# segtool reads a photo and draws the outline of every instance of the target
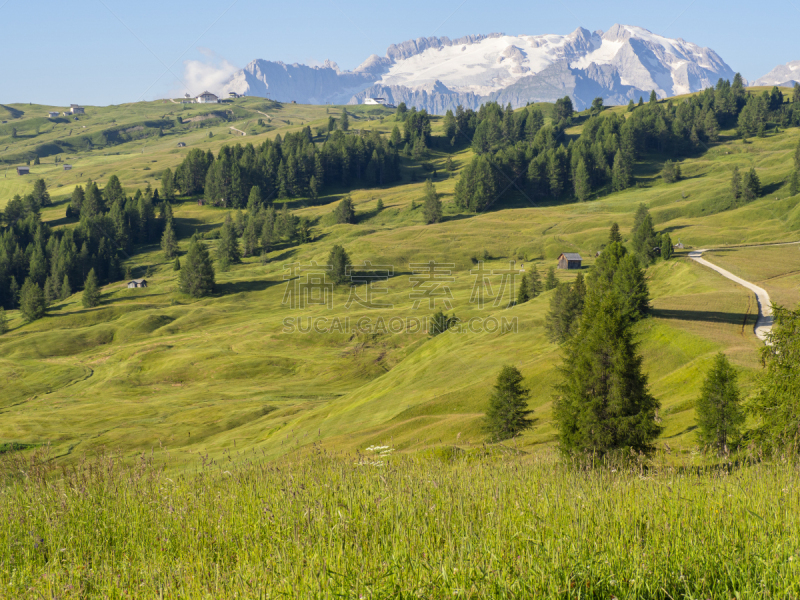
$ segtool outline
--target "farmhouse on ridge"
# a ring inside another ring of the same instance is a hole
[[[562,253],[558,259],[558,269],[580,269],[582,265],[582,257],[577,253]]]
[[[72,104],[71,103],[70,109],[70,113],[74,115],[81,114],[85,114],[85,112],[84,108],[78,105]]]
[[[204,92],[195,98],[196,103],[218,103],[219,99],[216,95],[208,91],[204,91]]]

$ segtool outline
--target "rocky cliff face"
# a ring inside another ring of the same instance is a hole
[[[610,30],[593,32],[580,28],[568,35],[513,36],[497,33],[451,39],[444,37],[420,38],[391,46],[384,57],[373,55],[353,71],[342,71],[332,62],[319,67],[256,60],[232,77],[223,90],[303,103],[362,103],[366,97],[381,96],[396,104],[400,102],[439,114],[460,105],[472,108],[492,99],[518,108],[529,102],[551,101],[569,94],[578,110],[587,107],[595,97],[603,97],[605,104],[619,104],[648,95],[652,89],[661,97],[697,91],[716,84],[718,78],[733,79],[734,73],[714,51],[682,40],[665,38],[638,27],[615,25]]]
[[[764,76],[754,81],[752,85],[757,86],[774,86],[793,87],[796,83],[800,83],[800,60],[790,62],[784,65],[780,65]]]

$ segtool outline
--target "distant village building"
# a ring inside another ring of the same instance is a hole
[[[558,269],[580,269],[582,265],[582,257],[577,253],[562,253],[558,259]]]
[[[52,111],[48,113],[48,118],[53,119],[55,119],[59,117],[59,112],[55,111],[56,112],[53,112]]]
[[[379,97],[369,97],[364,100],[363,105],[378,105],[383,106],[387,108],[397,108],[390,103],[387,103],[385,98]]]
[[[232,91],[228,93],[229,98],[234,99],[241,97],[235,92]]]
[[[64,164],[63,167],[63,169],[64,171],[68,171],[72,169],[72,166],[68,164]]]
[[[130,281],[129,281],[127,285],[128,288],[144,288],[148,287],[146,279],[135,279]]]
[[[19,166],[17,167],[16,167],[18,175],[28,175],[31,169],[27,166]]]
[[[198,103],[219,103],[219,97],[205,90],[203,93],[196,97],[195,101]]]
[[[80,105],[71,104],[70,109],[70,113],[74,115],[83,114],[85,114],[85,111],[83,107],[79,106]]]

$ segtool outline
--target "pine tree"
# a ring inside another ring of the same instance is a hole
[[[618,223],[614,222],[611,227],[609,235],[609,243],[613,243],[615,242],[622,243],[622,237],[620,232],[620,228]]]
[[[741,178],[738,167],[734,167],[731,180],[731,191],[734,201],[738,201],[742,196],[742,183]]]
[[[342,113],[341,121],[340,122],[340,126],[342,131],[348,131],[349,127],[349,119],[348,114],[346,108],[343,108]]]
[[[437,193],[434,185],[430,179],[427,179],[425,186],[425,197],[423,209],[426,224],[438,223],[442,217],[442,205]]]
[[[243,234],[242,239],[244,250],[244,255],[245,257],[258,255],[258,233],[256,227],[256,219],[254,215],[248,214],[247,222]]]
[[[531,299],[528,281],[528,277],[522,276],[518,290],[517,300],[517,304],[522,304],[526,302]]]
[[[673,245],[669,234],[666,233],[662,235],[661,256],[663,260],[668,260],[672,257],[673,251]]]
[[[633,112],[635,109],[635,105],[633,99],[630,99],[630,100],[627,107],[627,112]]]
[[[760,180],[756,172],[755,168],[751,167],[751,169],[745,174],[742,187],[743,189],[743,196],[746,202],[750,202],[761,196],[761,187]]]
[[[178,252],[178,244],[175,233],[173,223],[171,218],[167,218],[161,242],[161,247],[166,259],[170,259],[176,256]]]
[[[575,197],[581,202],[587,201],[591,194],[591,181],[584,160],[580,159],[578,163],[573,176]]]
[[[535,265],[532,265],[532,269],[528,275],[528,287],[530,298],[534,298],[541,294],[544,290],[540,275]]]
[[[651,104],[656,104],[658,100],[655,90],[652,90],[650,95],[649,102]]]
[[[340,202],[335,210],[336,223],[341,224],[352,224],[355,220],[355,212],[351,197],[347,194]]]
[[[184,258],[179,277],[179,288],[181,292],[196,297],[203,297],[212,293],[215,285],[215,275],[213,265],[207,249],[195,234],[190,241],[188,250]]]
[[[584,306],[586,291],[583,277],[580,273],[574,284],[559,283],[554,294],[551,298],[549,311],[545,324],[545,328],[551,342],[562,344],[568,341],[578,329]]]
[[[99,287],[97,277],[94,269],[91,268],[84,284],[84,290],[82,296],[82,305],[86,308],[92,308],[98,306],[100,302],[101,293]]]
[[[633,179],[629,160],[621,150],[618,150],[615,156],[612,171],[612,188],[616,191],[621,191],[630,187]]]
[[[72,294],[72,290],[70,285],[69,276],[65,274],[63,280],[61,287],[60,294],[60,298],[62,301],[68,299]]]
[[[547,277],[545,281],[545,290],[547,291],[552,290],[557,288],[558,284],[558,280],[556,276],[555,268],[551,266],[548,270]]]
[[[336,284],[343,284],[349,281],[346,271],[348,266],[352,264],[349,256],[343,246],[339,245],[334,245],[328,257],[328,265],[331,266],[331,279]]]
[[[174,190],[174,178],[173,174],[169,168],[166,168],[161,177],[161,197],[164,201],[169,202],[174,199],[175,195]]]
[[[711,368],[704,381],[700,397],[696,404],[696,420],[698,428],[698,439],[703,446],[715,449],[720,456],[727,454],[729,450],[729,444],[736,443],[746,416],[740,404],[740,395],[737,383],[737,372],[723,353],[718,353]]]
[[[247,208],[248,216],[253,215],[261,208],[263,207],[263,201],[261,195],[261,191],[259,186],[256,185],[251,188],[248,198]]]
[[[42,289],[39,285],[29,278],[27,278],[24,283],[20,292],[19,307],[27,322],[31,322],[44,316],[46,308],[44,294]]]
[[[523,386],[523,376],[516,367],[507,365],[502,368],[498,376],[489,401],[489,405],[486,415],[486,428],[492,441],[500,441],[518,436],[533,425],[533,421],[527,417],[534,411],[528,409],[529,390]]]
[[[380,213],[384,208],[384,204],[382,200],[382,199],[379,198],[376,205],[376,213]]]
[[[618,450],[648,453],[653,450],[653,443],[662,429],[654,420],[660,403],[649,393],[647,377],[642,371],[642,359],[633,340],[630,321],[626,318],[620,297],[614,292],[587,303],[578,333],[572,337],[564,353],[564,361],[560,368],[561,382],[557,387],[557,395],[554,405],[554,416],[558,429],[561,449],[566,452],[590,453],[602,456]]]
[[[179,257],[176,257],[174,262],[173,265],[173,271],[180,271],[181,269],[181,265]]]
[[[0,308],[0,335],[7,333],[9,329],[8,321],[5,310],[1,305]]]
[[[221,229],[219,241],[216,250],[216,257],[222,271],[227,271],[231,265],[240,262],[241,257],[239,245],[234,226],[229,213],[227,213],[223,225]]]

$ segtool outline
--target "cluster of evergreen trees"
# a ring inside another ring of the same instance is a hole
[[[3,212],[4,229],[0,235],[0,305],[6,309],[21,308],[28,319],[39,318],[48,304],[65,298],[84,286],[90,273],[97,285],[117,280],[123,275],[120,268],[121,256],[126,256],[134,244],[156,241],[162,230],[164,205],[160,203],[162,218],[156,217],[154,203],[159,201],[158,192],[147,188],[143,193],[138,189],[134,197],[126,197],[118,178],[112,175],[103,191],[91,180],[84,187],[76,186],[67,209],[68,216],[81,218],[75,227],[54,232],[40,217],[40,208],[51,203],[44,180],[37,180],[33,193],[21,198],[15,196]]]
[[[531,106],[521,111],[513,111],[510,104],[504,109],[496,103],[485,104],[476,112],[459,108],[455,115],[449,110],[444,120],[445,135],[453,141],[470,140],[476,156],[463,170],[456,187],[455,202],[463,210],[484,211],[507,192],[522,191],[534,201],[586,200],[595,193],[605,190],[619,191],[634,185],[633,165],[643,153],[657,152],[678,158],[695,152],[718,139],[720,127],[738,127],[742,136],[763,134],[769,123],[800,126],[800,98],[791,104],[784,104],[779,89],[759,96],[746,94],[741,76],[737,75],[732,83],[721,79],[715,87],[679,102],[659,103],[653,93],[648,103],[630,104],[631,113],[627,119],[614,113],[602,115],[598,109],[586,119],[580,138],[568,141],[563,130],[571,123],[572,102],[561,101],[552,125],[546,125],[539,107]],[[673,168],[666,171],[665,180],[676,181],[681,174]]]
[[[313,199],[330,187],[362,185],[368,187],[385,185],[399,180],[401,174],[399,153],[403,144],[424,144],[430,136],[430,121],[427,116],[413,111],[408,113],[405,125],[405,137],[401,136],[397,127],[390,140],[386,140],[376,131],[347,136],[342,130],[335,130],[322,145],[315,144],[309,126],[299,132],[265,141],[255,148],[252,144],[223,146],[216,157],[211,153],[195,149],[190,151],[173,176],[172,187],[187,195],[203,193],[206,202],[225,207],[245,208],[253,186],[258,186],[265,202],[277,198],[309,197]]]

